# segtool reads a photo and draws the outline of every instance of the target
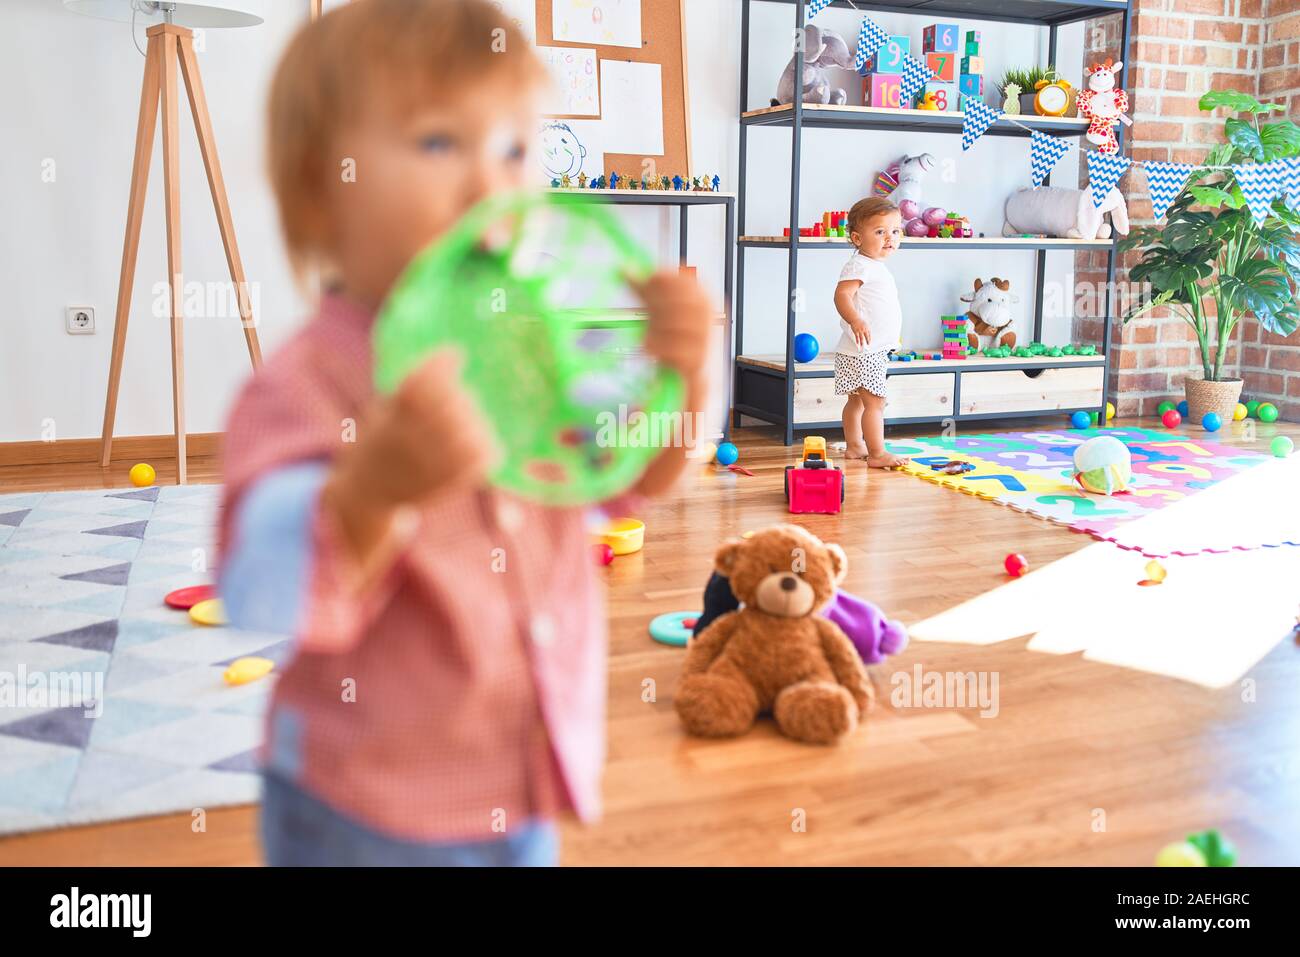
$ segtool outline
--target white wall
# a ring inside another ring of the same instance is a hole
[[[143,63],[126,25],[67,14],[58,0],[6,0],[0,7],[0,86],[8,96],[0,121],[0,369],[0,442],[42,438],[43,422],[53,419],[59,438],[97,436],[100,431]],[[307,14],[308,0],[263,0],[266,23],[254,28],[208,32],[200,60],[246,271],[258,288],[263,349],[270,354],[305,317],[305,305],[295,288],[280,246],[274,207],[263,171],[263,116],[266,91],[278,53]],[[1028,145],[1024,139],[986,137],[963,156],[956,136],[815,131],[805,135],[802,218],[806,225],[827,208],[845,208],[868,192],[876,171],[905,152],[931,151],[955,173],[950,183],[932,174],[927,200],[970,214],[977,231],[1000,232],[1002,199],[1028,181]],[[690,0],[687,42],[694,174],[720,172],[726,191],[737,185],[740,0]],[[168,321],[153,315],[154,286],[165,278],[160,144],[156,143],[117,423],[117,434],[159,434],[171,431]],[[937,316],[958,310],[957,297],[977,275],[1009,277],[1024,294],[1027,318],[1033,256],[968,252],[957,254],[902,253],[894,260],[907,314],[908,345],[937,346]],[[199,316],[186,320],[188,425],[191,431],[217,431],[249,365],[241,332],[234,316]],[[222,281],[228,277],[198,149],[183,108],[181,141],[184,272],[187,280]],[[789,132],[755,129],[750,139],[748,232],[780,232],[788,216]],[[747,351],[782,351],[785,256],[750,250],[748,255]],[[749,104],[765,105],[788,58],[792,5],[755,3]],[[801,284],[810,299],[804,328],[832,349],[836,335],[831,293],[844,254],[824,251],[802,254]],[[983,30],[990,77],[1014,62],[1028,65],[1045,52],[1045,33],[1032,27],[961,23]],[[691,213],[692,260],[720,298],[723,268],[721,210],[696,210]],[[620,210],[635,233],[669,263],[677,256],[676,216],[665,210]],[[67,305],[95,305],[99,333],[77,338],[63,332]],[[916,46],[928,17],[876,14],[883,27],[911,35]],[[850,11],[828,10],[818,20],[854,40],[858,17]],[[1053,254],[1048,274],[1067,282],[1070,255]],[[1063,33],[1062,46],[1081,62],[1078,28]],[[1066,341],[1067,320],[1049,328],[1048,341]],[[1066,157],[1057,182],[1074,183],[1072,160]],[[1079,73],[1069,56],[1061,57],[1068,76]],[[845,84],[856,99],[857,83],[846,73]],[[52,159],[55,181],[42,179]]]

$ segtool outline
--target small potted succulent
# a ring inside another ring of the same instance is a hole
[[[1223,421],[1230,421],[1242,389],[1242,380],[1224,372],[1225,357],[1234,331],[1241,318],[1252,314],[1266,331],[1288,337],[1300,323],[1300,312],[1292,286],[1300,280],[1300,213],[1288,207],[1281,196],[1273,200],[1268,217],[1257,226],[1231,169],[1196,169],[1167,211],[1164,224],[1135,228],[1116,246],[1119,251],[1138,249],[1142,258],[1129,272],[1132,281],[1149,284],[1152,296],[1127,311],[1125,324],[1154,309],[1165,308],[1191,325],[1198,342],[1203,375],[1186,379],[1185,390],[1191,421],[1200,422],[1206,412],[1215,411]],[[1210,91],[1199,100],[1200,110],[1209,111],[1226,107],[1236,115],[1225,120],[1225,142],[1211,150],[1202,165],[1214,168],[1265,162],[1300,154],[1300,126],[1287,119],[1267,122],[1272,112],[1286,110],[1282,104],[1264,103],[1238,91]]]

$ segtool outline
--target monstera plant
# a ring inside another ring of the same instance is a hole
[[[1168,308],[1191,325],[1199,345],[1204,377],[1187,379],[1186,392],[1194,422],[1206,411],[1217,411],[1228,422],[1241,393],[1241,381],[1224,376],[1224,361],[1231,335],[1243,316],[1253,315],[1265,330],[1285,336],[1294,332],[1300,319],[1293,283],[1300,282],[1300,214],[1288,207],[1283,197],[1274,199],[1268,217],[1257,226],[1231,169],[1196,169],[1168,209],[1164,225],[1134,228],[1118,245],[1119,251],[1138,249],[1142,259],[1129,271],[1132,281],[1150,284],[1151,295],[1123,316],[1126,323],[1156,308]],[[1226,107],[1236,115],[1224,122],[1225,143],[1210,150],[1203,166],[1222,167],[1271,161],[1300,154],[1300,127],[1286,118],[1268,122],[1272,113],[1286,108],[1236,91],[1210,91],[1199,100],[1200,110],[1209,111]]]

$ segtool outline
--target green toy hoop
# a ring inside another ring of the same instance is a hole
[[[491,198],[472,209],[448,235],[419,254],[403,273],[382,309],[374,330],[376,386],[389,393],[433,350],[451,345],[464,351],[463,383],[477,400],[506,455],[489,481],[520,496],[551,505],[582,505],[609,499],[630,487],[672,436],[644,424],[666,421],[670,430],[684,399],[681,376],[643,356],[645,321],[616,304],[627,299],[629,281],[648,278],[655,265],[607,210],[562,194],[512,194]]]

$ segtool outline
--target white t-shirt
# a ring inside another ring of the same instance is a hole
[[[849,324],[841,318],[842,335],[835,351],[851,355],[879,353],[898,348],[901,334],[902,312],[896,282],[884,263],[855,252],[842,269],[840,280],[861,280],[862,284],[855,295],[854,306],[870,331],[870,342],[860,349]]]

